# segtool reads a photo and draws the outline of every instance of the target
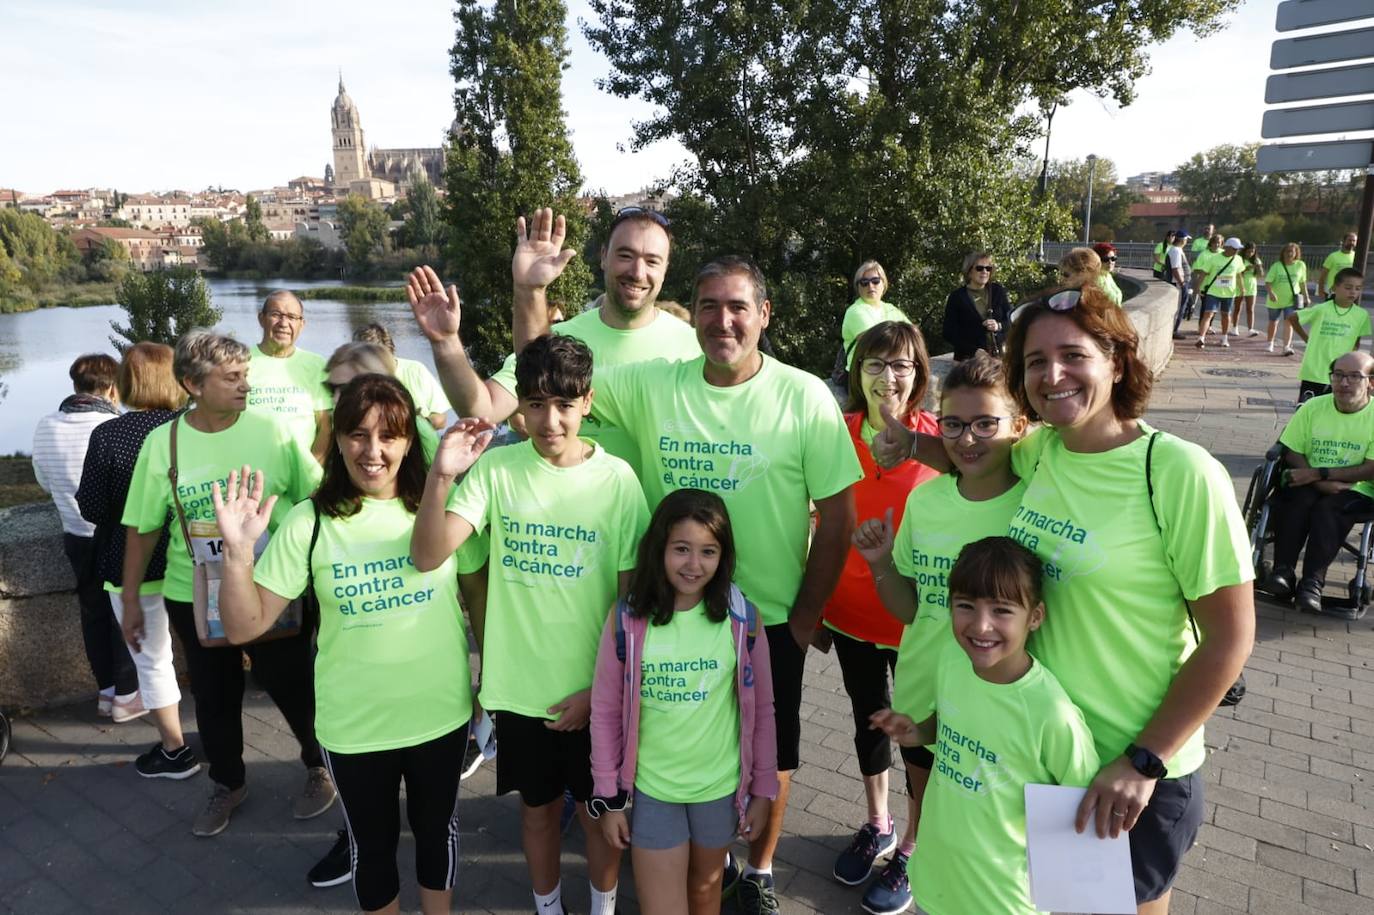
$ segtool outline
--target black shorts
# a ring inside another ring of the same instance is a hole
[[[768,642],[773,687],[777,743],[777,767],[780,772],[793,771],[799,767],[800,736],[800,711],[805,651],[798,646],[787,623],[764,627]]]
[[[926,746],[912,747],[900,746],[899,750],[902,758],[905,762],[928,772],[933,769],[934,758],[932,750]]]
[[[587,801],[592,795],[589,728],[569,732],[555,731],[546,726],[549,719],[529,717],[506,711],[495,711],[493,715],[498,744],[497,761],[497,795],[517,791],[527,806],[539,807],[560,799],[568,789],[577,801]]]
[[[1157,899],[1170,889],[1179,872],[1183,856],[1195,842],[1204,816],[1203,781],[1199,770],[1186,776],[1158,781],[1149,803],[1128,835],[1137,904],[1141,904]]]

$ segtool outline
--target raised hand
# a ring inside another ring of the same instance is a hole
[[[519,217],[516,222],[516,246],[512,261],[512,278],[515,286],[531,289],[544,289],[556,280],[576,254],[575,249],[563,247],[566,235],[566,221],[563,215],[554,216],[552,208],[543,208],[535,211],[528,227],[525,217]]]
[[[482,419],[469,418],[459,420],[445,432],[437,448],[431,466],[431,472],[441,477],[455,477],[464,473],[473,466],[491,441],[495,428],[490,422]]]
[[[890,557],[893,549],[894,539],[893,521],[894,509],[890,507],[886,509],[882,519],[869,519],[856,526],[851,539],[854,546],[864,560],[871,564],[879,563]]]
[[[247,464],[240,470],[231,471],[227,483],[227,492],[222,494],[218,480],[212,486],[212,497],[217,523],[222,539],[226,556],[239,548],[251,549],[268,527],[277,496],[273,495],[263,499],[264,477],[262,470],[253,472]]]
[[[417,322],[424,336],[433,342],[456,338],[459,332],[461,314],[460,301],[456,286],[450,284],[446,289],[433,269],[426,265],[414,269],[408,277],[406,285],[407,297]]]
[[[886,404],[881,404],[880,411],[886,427],[874,436],[871,449],[875,461],[880,467],[891,468],[910,457],[915,434],[910,430],[894,415]]]

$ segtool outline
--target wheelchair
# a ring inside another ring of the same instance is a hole
[[[0,712],[0,762],[2,762],[9,751],[11,730],[9,721],[6,717],[3,712]]]
[[[1257,591],[1268,594],[1263,586],[1272,570],[1271,561],[1265,558],[1265,549],[1274,541],[1273,503],[1277,496],[1284,468],[1283,460],[1284,446],[1276,443],[1265,454],[1264,463],[1257,467],[1252,474],[1242,510],[1248,533]],[[1374,521],[1358,525],[1359,533],[1357,543],[1348,538],[1341,549],[1355,558],[1355,576],[1348,581],[1345,599],[1322,595],[1323,613],[1347,620],[1357,620],[1363,618],[1374,597],[1374,585],[1370,580],[1371,549],[1374,545]]]

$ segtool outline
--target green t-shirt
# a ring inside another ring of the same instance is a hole
[[[1195,256],[1207,250],[1211,239],[1207,237],[1200,237],[1193,240],[1190,250]]]
[[[1222,252],[1209,252],[1194,263],[1194,271],[1204,271],[1205,273],[1200,290],[1205,290],[1207,295],[1220,299],[1231,299],[1240,294],[1240,279],[1246,264],[1239,255],[1228,256]]]
[[[1265,279],[1268,292],[1267,307],[1278,309],[1292,307],[1297,297],[1305,294],[1307,279],[1307,266],[1302,260],[1297,260],[1290,264],[1284,264],[1280,259],[1271,264]]]
[[[917,586],[917,616],[904,630],[899,646],[893,691],[893,708],[927,708],[933,701],[936,665],[943,646],[954,643],[951,629],[947,576],[962,547],[984,537],[1004,535],[1026,488],[1022,480],[1000,496],[984,501],[969,501],[958,492],[956,475],[945,473],[910,491],[902,522],[894,538],[893,555],[896,569]]]
[[[662,802],[684,804],[712,801],[734,794],[740,783],[740,719],[735,687],[736,654],[729,619],[715,623],[706,617],[704,603],[674,614],[667,626],[649,625],[645,635],[641,672],[639,729],[635,788]]]
[[[1260,268],[1255,261],[1246,261],[1241,276],[1240,294],[1244,296],[1253,297],[1257,295]]]
[[[1354,266],[1354,251],[1347,253],[1337,249],[1328,254],[1323,263],[1326,272],[1325,277],[1325,285],[1329,292],[1334,284],[1336,275],[1340,270]]]
[[[1152,428],[1140,421],[1144,434],[1133,442],[1101,453],[1068,452],[1056,431],[1040,427],[1013,449],[1013,465],[1028,485],[1008,533],[1043,560],[1047,622],[1031,637],[1030,650],[1054,672],[1071,699],[1082,709],[1103,760],[1119,756],[1154,715],[1181,665],[1196,647],[1185,602],[1254,579],[1247,535],[1228,472],[1204,448],[1164,433],[1154,443],[1150,481],[1146,480],[1146,455]],[[1189,774],[1201,765],[1205,755],[1201,727],[1166,764],[1171,778]],[[1154,488],[1154,512],[1148,493],[1148,482]]]
[[[1122,291],[1112,275],[1108,273],[1099,273],[1097,283],[1099,287],[1115,305],[1120,306],[1122,305],[1124,298]]]
[[[436,413],[443,414],[448,412],[451,407],[438,382],[424,364],[419,361],[397,357],[395,375],[408,390],[423,421],[427,422],[427,414]]]
[[[320,481],[322,469],[305,446],[271,415],[244,411],[230,428],[212,434],[194,429],[183,416],[172,422],[178,423],[178,491],[187,524],[198,520],[215,523],[211,484],[218,481],[224,491],[229,473],[245,465],[264,472],[264,496],[279,495],[268,530],[275,530],[294,504],[308,498]],[[182,602],[193,601],[192,564],[183,533],[175,514],[170,481],[170,422],[154,429],[144,441],[136,462],[121,523],[144,533],[160,530],[171,512],[170,533],[163,597]]]
[[[649,505],[654,508],[668,492],[682,488],[697,488],[717,493],[728,506],[739,560],[735,580],[757,607],[766,626],[786,621],[802,579],[810,535],[810,503],[840,493],[864,476],[837,401],[819,378],[765,356],[760,371],[742,384],[722,388],[708,384],[703,375],[705,356],[689,362],[668,363],[657,359],[596,373],[593,412],[632,435],[643,457],[642,483]]]
[[[309,450],[316,436],[316,411],[332,411],[332,395],[324,385],[326,359],[318,354],[297,348],[288,358],[270,357],[256,345],[251,349],[249,375],[250,390],[247,400],[247,411],[272,415],[289,428],[294,436]]]
[[[1038,912],[1031,899],[1028,875],[1024,790],[1027,784],[1088,785],[1101,767],[1083,716],[1054,676],[1042,663],[1033,663],[1029,671],[1013,684],[994,684],[977,676],[962,649],[952,641],[939,657],[935,701],[938,738],[934,748],[935,761],[922,804],[921,835],[915,853],[912,885],[918,905],[930,915],[1014,915]],[[926,717],[928,713],[911,715],[919,721]]]
[[[487,601],[480,700],[485,709],[510,711],[528,717],[551,718],[546,709],[570,695],[591,687],[602,628],[618,593],[618,574],[635,568],[637,547],[649,521],[642,491],[629,466],[596,445],[590,458],[574,467],[560,468],[541,458],[530,441],[485,453],[448,497],[447,509],[469,522],[479,533],[491,529]]]
[[[882,301],[876,307],[859,298],[849,305],[843,317],[842,330],[842,340],[846,355],[846,368],[851,366],[855,342],[864,332],[880,323],[887,321],[897,321],[905,323],[911,323],[905,313],[895,306]]]
[[[655,320],[644,327],[628,330],[612,328],[601,319],[600,309],[590,308],[570,319],[555,325],[552,331],[582,340],[592,352],[595,371],[656,359],[663,359],[671,362],[695,359],[702,354],[693,327],[666,312],[659,311]],[[580,434],[601,444],[610,454],[627,462],[637,475],[641,475],[641,457],[633,436],[617,426],[606,422],[595,414],[584,419]],[[512,353],[492,380],[516,396],[515,357]]]
[[[1166,251],[1169,246],[1161,242],[1155,245],[1153,256],[1153,269],[1160,272],[1164,267]]]
[[[1329,383],[1330,366],[1337,358],[1357,348],[1360,337],[1371,334],[1371,320],[1367,311],[1357,303],[1345,308],[1338,307],[1334,300],[1328,300],[1296,312],[1297,321],[1308,330],[1309,337],[1300,368],[1300,380],[1323,384]]]
[[[417,572],[410,558],[410,540],[415,518],[400,500],[364,500],[358,513],[348,518],[321,517],[319,535],[310,560],[314,589],[320,604],[320,627],[314,669],[317,737],[333,753],[366,753],[414,746],[456,730],[472,716],[467,636],[458,606],[456,579],[452,558],[430,573]],[[316,515],[312,504],[302,503],[291,511],[271,539],[255,570],[254,582],[280,596],[292,598],[306,590],[310,536]]]
[[[1314,397],[1301,404],[1278,439],[1283,445],[1305,456],[1312,468],[1340,468],[1356,466],[1374,457],[1374,403],[1367,404],[1355,413],[1343,413],[1337,408],[1333,394]],[[1354,484],[1352,489],[1374,500],[1374,482],[1362,481]]]

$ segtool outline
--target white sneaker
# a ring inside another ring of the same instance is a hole
[[[1268,352],[1272,353],[1275,349],[1275,344],[1270,341],[1267,348]]]
[[[1229,339],[1225,336],[1223,336],[1220,345],[1225,348],[1229,348],[1230,346]]]
[[[141,700],[141,694],[138,690],[130,694],[115,696],[112,703],[111,718],[116,723],[124,723],[141,717],[148,714],[148,710],[144,706]]]
[[[1252,337],[1260,335],[1260,332],[1256,329],[1252,327],[1249,331],[1248,336]]]

